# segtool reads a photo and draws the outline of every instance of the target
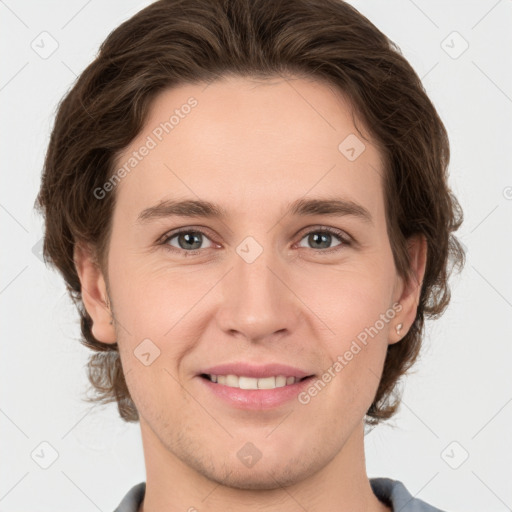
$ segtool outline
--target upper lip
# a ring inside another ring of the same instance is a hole
[[[255,378],[262,378],[274,376],[280,376],[301,378],[313,375],[313,374],[292,366],[275,363],[260,365],[252,364],[245,362],[236,362],[232,363],[227,363],[206,368],[200,372],[200,374],[219,375],[228,375],[245,376]]]

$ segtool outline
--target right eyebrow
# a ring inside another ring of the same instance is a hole
[[[137,223],[146,223],[153,219],[163,218],[173,216],[195,217],[214,218],[222,218],[226,217],[226,211],[220,207],[210,202],[201,200],[185,200],[181,201],[171,200],[166,200],[147,208],[140,213],[137,218]]]

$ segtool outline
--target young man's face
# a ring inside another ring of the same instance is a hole
[[[389,343],[398,342],[414,319],[416,300],[396,273],[386,228],[381,157],[376,148],[359,136],[345,100],[322,83],[301,79],[258,82],[249,79],[231,78],[208,85],[185,85],[166,91],[155,99],[145,128],[117,162],[120,169],[137,150],[137,163],[115,188],[116,200],[108,260],[109,289],[115,320],[111,327],[105,310],[90,302],[94,336],[106,342],[118,341],[122,363],[130,393],[139,412],[145,452],[157,464],[190,469],[214,481],[233,487],[263,489],[299,482],[335,461],[356,465],[361,463],[363,419],[375,396]],[[143,211],[165,201],[204,201],[216,206],[223,216],[149,215]],[[348,201],[358,209],[344,215],[307,211],[298,214],[287,211],[294,202],[314,199]],[[238,389],[232,385],[273,387],[272,376],[316,376],[292,385],[263,391]],[[253,380],[228,378],[228,385],[210,382],[202,376],[217,365],[248,365],[244,367],[215,370],[217,374],[253,375]],[[172,130],[166,133],[162,126],[174,113]],[[399,337],[394,328],[402,321],[405,327]],[[184,107],[191,96],[198,102],[190,108]],[[289,368],[266,368],[267,365],[285,365]],[[105,289],[101,275],[98,289]]]

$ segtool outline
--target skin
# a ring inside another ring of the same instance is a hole
[[[302,78],[262,80],[230,77],[209,84],[184,85],[164,91],[154,100],[146,126],[118,160],[120,166],[156,127],[193,95],[199,103],[116,187],[117,196],[108,256],[108,278],[94,263],[90,249],[80,243],[74,257],[82,284],[84,304],[93,321],[93,336],[106,343],[118,342],[127,384],[138,410],[146,467],[146,495],[140,511],[154,512],[158,510],[267,511],[390,511],[373,493],[366,473],[364,447],[364,417],[376,394],[388,344],[400,342],[414,320],[425,268],[426,246],[424,238],[412,238],[409,249],[415,279],[407,283],[397,274],[386,229],[381,156],[375,145],[362,139],[354,126],[349,104],[341,94],[321,82]],[[222,403],[196,375],[200,368],[231,361],[283,362],[320,375],[350,348],[352,340],[398,302],[402,309],[306,406],[294,399],[276,408],[263,411],[241,410]],[[142,210],[167,199],[206,199],[227,209],[225,220],[173,216],[138,225],[136,218]],[[372,224],[352,216],[314,215],[301,218],[283,214],[287,205],[298,198],[335,197],[354,200],[371,212]],[[177,228],[203,226],[208,234],[198,236],[199,254],[184,257],[187,242],[177,236],[168,241],[176,253],[157,243],[161,236]],[[348,246],[334,235],[318,246],[307,236],[323,225],[338,229],[356,241]],[[366,147],[355,161],[349,161],[337,148],[348,134],[356,134]],[[264,250],[250,265],[235,250],[247,236],[252,236]],[[146,367],[133,352],[147,337],[160,349],[160,356]],[[242,464],[236,453],[249,441],[262,453],[261,459],[250,468]],[[404,324],[399,336],[394,328],[399,322]],[[105,305],[108,296],[114,319]]]

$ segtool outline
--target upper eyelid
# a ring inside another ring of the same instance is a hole
[[[214,241],[214,237],[211,236],[208,229],[204,227],[192,228],[178,228],[175,230],[171,230],[167,232],[158,239],[157,243],[165,244],[171,239],[182,233],[200,233],[207,237],[212,243],[216,243]],[[180,248],[176,250],[181,250]],[[192,250],[188,252],[193,252]]]

